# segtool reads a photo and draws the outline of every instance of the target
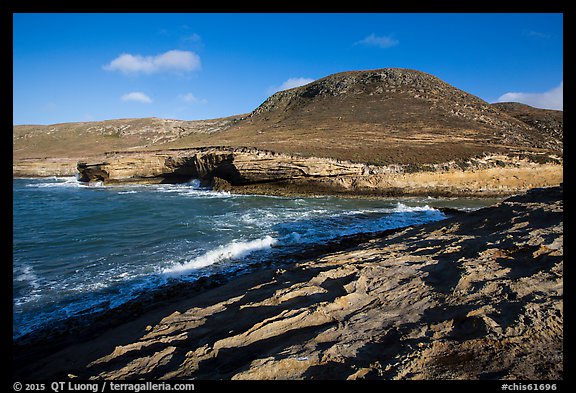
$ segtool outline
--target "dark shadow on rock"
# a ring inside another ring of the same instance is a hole
[[[200,362],[198,365],[198,369],[194,376],[199,379],[229,379],[235,374],[247,370],[251,362],[257,359],[261,359],[275,355],[283,350],[292,346],[300,344],[313,338],[321,332],[334,325],[337,322],[330,322],[319,325],[305,327],[292,331],[288,331],[279,335],[256,341],[246,346],[220,349],[217,356]]]
[[[503,331],[517,323],[524,309],[524,302],[516,301],[504,301],[493,306],[497,310],[487,315],[493,320],[501,327]]]
[[[541,271],[549,270],[556,264],[563,260],[563,256],[554,256],[545,254],[534,257],[534,252],[538,250],[540,246],[526,246],[518,247],[516,246],[507,250],[509,256],[506,258],[498,258],[497,261],[503,268],[509,268],[510,270],[506,277],[513,279],[531,276]]]
[[[426,275],[422,275],[422,279],[426,284],[434,289],[434,291],[444,294],[451,294],[458,283],[462,275],[463,269],[454,257],[453,255],[444,256],[441,254],[438,259],[438,263],[422,267],[420,271],[429,273]]]
[[[404,325],[398,328],[394,327],[389,329],[382,337],[374,338],[374,340],[367,343],[357,350],[356,355],[352,358],[347,358],[340,362],[332,361],[322,365],[312,366],[304,373],[303,378],[308,379],[335,379],[344,380],[358,369],[370,367],[377,361],[383,364],[390,362],[398,354],[406,352],[414,341],[410,339],[406,340],[402,333],[415,325],[410,323],[409,326]],[[368,379],[382,379],[383,377],[374,372],[370,372],[363,378]]]
[[[484,319],[479,316],[466,316],[462,317],[453,319],[453,326],[451,331],[448,337],[460,341],[464,341],[478,338],[486,336],[489,331],[489,329],[484,320]]]
[[[99,373],[120,368],[130,363],[135,357],[140,358],[150,356],[171,346],[177,347],[168,363],[146,375],[134,375],[133,378],[144,377],[148,379],[162,376],[165,370],[173,369],[180,365],[185,358],[186,353],[207,344],[211,346],[217,341],[246,331],[258,323],[287,311],[303,309],[324,302],[331,302],[346,293],[343,287],[354,279],[355,273],[342,277],[327,278],[321,285],[327,292],[294,297],[277,305],[259,305],[251,308],[249,303],[259,303],[272,297],[276,292],[290,287],[295,283],[306,283],[326,268],[315,268],[286,273],[278,277],[275,285],[262,286],[257,289],[241,288],[235,293],[228,292],[213,298],[209,305],[205,303],[204,307],[238,296],[243,295],[241,299],[227,305],[224,310],[207,316],[204,323],[190,330],[178,330],[167,335],[177,335],[187,331],[189,337],[185,340],[154,344],[136,351],[129,352],[114,359],[110,362],[96,366],[90,371]],[[206,360],[194,377],[211,379],[218,378],[226,378],[225,374],[230,373],[240,367],[261,356],[264,350],[274,342],[285,348],[311,338],[307,332],[318,332],[323,329],[317,325],[298,329],[285,334],[258,341],[246,347],[233,348],[220,350],[216,358]],[[269,349],[268,353],[274,353],[274,349]]]
[[[479,380],[499,380],[505,377],[508,373],[508,369],[503,369],[505,370],[501,370],[493,372],[485,372],[481,373],[478,377]]]

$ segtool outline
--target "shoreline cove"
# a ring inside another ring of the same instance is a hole
[[[192,182],[180,185],[108,185],[86,186],[73,177],[15,180],[14,292],[14,338],[18,339],[45,325],[62,320],[90,319],[90,314],[99,314],[135,298],[146,298],[159,287],[171,286],[174,281],[191,281],[220,274],[233,275],[272,260],[288,260],[294,255],[325,244],[329,246],[355,236],[370,236],[389,229],[431,221],[485,206],[491,201],[482,199],[397,198],[380,200],[333,197],[300,198],[240,195],[209,191]],[[48,308],[41,306],[45,296],[54,304]],[[44,267],[52,269],[46,277]],[[64,296],[74,296],[69,303]],[[156,207],[163,203],[162,212]],[[59,276],[56,269],[64,269]]]
[[[89,323],[66,326],[13,344],[15,377],[30,379],[65,378],[70,372],[82,379],[393,379],[473,379],[491,376],[498,379],[562,379],[562,340],[563,186],[532,190],[506,199],[491,206],[468,212],[446,212],[447,217],[436,222],[339,237],[325,244],[312,244],[284,257],[289,261],[264,260],[231,277],[218,274],[174,286],[104,314]],[[521,363],[515,360],[519,353],[525,360]],[[507,353],[515,347],[514,357]]]

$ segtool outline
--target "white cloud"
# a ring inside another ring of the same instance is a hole
[[[183,101],[190,104],[206,104],[208,101],[205,99],[200,99],[195,96],[191,93],[186,93],[188,94],[180,95],[179,98]]]
[[[148,56],[134,55],[127,53],[122,54],[103,67],[106,71],[119,71],[126,74],[139,74],[137,73],[150,74],[164,72],[190,72],[200,69],[201,65],[199,56],[195,53],[190,51],[175,50],[171,50],[155,56]]]
[[[124,101],[131,101],[145,103],[152,103],[152,99],[148,96],[145,94],[141,92],[131,92],[126,94],[122,95],[121,100]]]
[[[552,35],[547,33],[539,32],[541,31],[528,30],[524,30],[522,34],[530,38],[539,39],[548,39],[552,38]]]
[[[563,110],[563,81],[560,85],[552,89],[542,93],[509,92],[504,94],[498,98],[497,102],[520,102],[535,107],[545,109],[550,109]]]
[[[310,83],[314,81],[315,79],[310,78],[298,77],[293,77],[295,78],[290,78],[283,82],[280,86],[276,87],[276,86],[270,88],[268,92],[271,94],[276,93],[276,92],[289,89],[302,86]]]
[[[201,36],[196,33],[194,33],[183,37],[182,39],[185,41],[187,41],[195,43],[201,43],[202,41]]]
[[[372,46],[382,48],[389,48],[398,45],[399,41],[395,39],[390,36],[378,36],[373,33],[361,40],[356,42],[355,45]]]
[[[284,82],[283,83],[280,87],[279,90],[284,90],[302,86],[310,83],[314,81],[314,79],[308,78],[299,77],[295,78],[290,78]]]

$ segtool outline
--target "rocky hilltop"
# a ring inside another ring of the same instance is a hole
[[[58,174],[74,174],[78,169],[84,181],[126,182],[130,181],[163,182],[186,181],[197,175],[208,185],[236,192],[274,193],[337,193],[371,195],[424,194],[431,195],[505,195],[535,187],[556,185],[562,181],[563,143],[563,124],[556,113],[513,109],[510,105],[492,105],[431,75],[415,70],[387,68],[377,70],[344,72],[328,76],[307,85],[275,93],[250,114],[227,118],[194,122],[154,119],[60,125],[43,128],[15,127],[13,174],[19,176]]]
[[[115,327],[100,332],[98,336],[87,335],[73,344],[57,346],[53,339],[15,347],[15,378],[64,379],[72,375],[82,379],[430,379],[491,379],[552,380],[563,378],[563,188],[556,187],[536,190],[510,198],[494,206],[426,225],[410,227],[375,235],[368,241],[336,244],[320,253],[304,249],[299,263],[246,275],[201,293],[185,292],[178,301],[159,303],[158,307]]]
[[[526,149],[562,150],[555,137],[548,135],[544,137],[537,129],[475,96],[454,87],[434,76],[419,71],[393,68],[375,70],[345,72],[331,75],[304,86],[278,92],[270,97],[235,127],[206,137],[211,145],[246,145],[285,153],[332,158],[379,165],[437,163],[468,158],[477,154],[509,152],[511,148]]]
[[[550,141],[558,143],[563,141],[563,111],[542,109],[532,107],[528,105],[514,102],[504,102],[500,103],[494,103],[493,106],[515,118],[522,121],[540,131],[544,138],[551,137]]]

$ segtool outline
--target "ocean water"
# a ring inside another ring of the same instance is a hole
[[[306,245],[321,244],[345,235],[371,232],[440,220],[446,217],[437,207],[452,207],[472,210],[491,204],[494,200],[415,198],[370,200],[329,197],[303,198],[239,195],[216,192],[199,188],[198,182],[176,185],[85,186],[74,178],[13,179],[13,335],[15,339],[53,322],[98,312],[116,307],[147,291],[181,281],[191,281],[216,273],[233,274],[259,261],[268,260],[303,249]]]

